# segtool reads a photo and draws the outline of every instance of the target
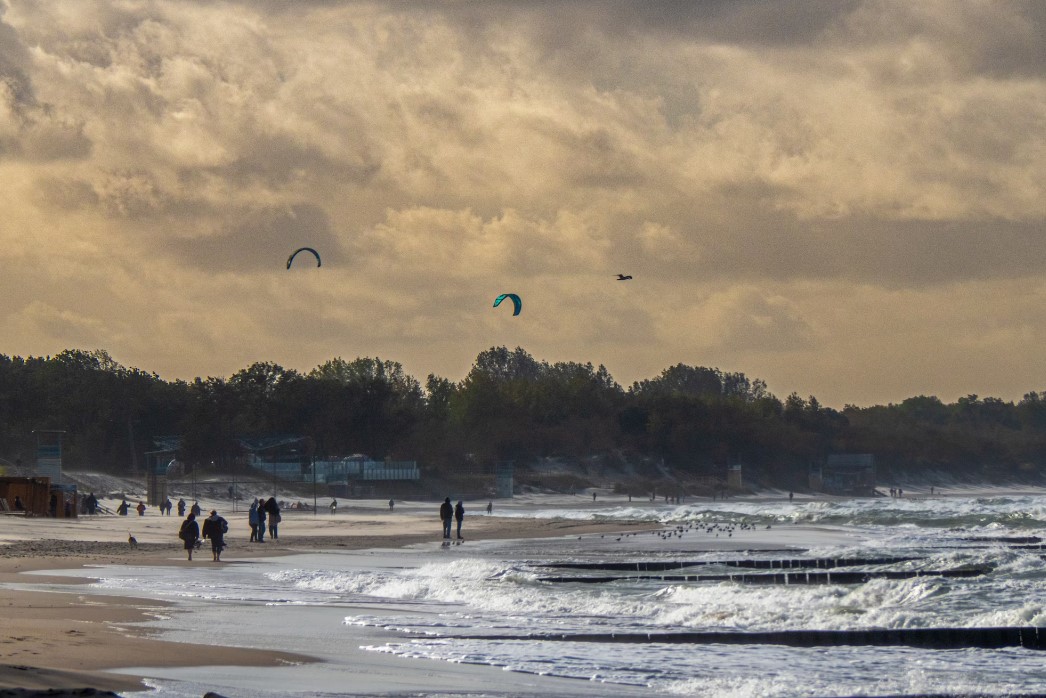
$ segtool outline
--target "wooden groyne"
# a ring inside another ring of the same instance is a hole
[[[754,632],[721,632],[557,634],[455,636],[456,639],[509,640],[604,643],[627,643],[644,644],[655,643],[684,644],[775,645],[797,647],[872,646],[902,646],[935,649],[961,649],[974,648],[993,649],[1015,647],[1038,650],[1046,649],[1046,628],[1026,627],[984,627],[978,628],[922,628],[831,630],[801,630]]]
[[[1017,537],[1007,536],[1000,536],[998,537],[967,537],[960,540],[965,541],[985,543],[985,542],[1015,544],[1026,544],[1043,543],[1042,538],[1035,536],[1021,536]]]
[[[979,566],[947,570],[907,570],[800,572],[769,574],[754,574],[740,573],[736,574],[650,575],[586,576],[557,576],[539,577],[538,581],[550,583],[575,583],[590,584],[623,581],[700,582],[731,582],[753,585],[807,585],[830,584],[860,584],[876,579],[900,580],[925,577],[962,578],[976,577],[992,572],[990,567]]]
[[[870,557],[868,558],[813,558],[767,559],[703,560],[664,560],[613,562],[566,562],[542,564],[538,566],[549,568],[589,570],[650,572],[665,571],[702,566],[718,566],[755,569],[831,569],[847,567],[894,564],[922,559],[918,557]]]

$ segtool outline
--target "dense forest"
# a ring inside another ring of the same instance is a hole
[[[304,437],[312,457],[339,457],[355,453],[417,461],[424,471],[452,475],[457,471],[480,472],[508,460],[521,467],[550,460],[570,464],[599,464],[641,474],[660,469],[698,476],[714,474],[728,464],[743,463],[747,480],[802,489],[810,466],[823,462],[830,452],[874,453],[882,476],[945,476],[1001,481],[1038,479],[1046,462],[1046,393],[1029,392],[1018,404],[972,394],[949,405],[932,396],[914,396],[898,404],[837,410],[793,393],[782,400],[768,392],[764,381],[712,368],[674,365],[653,378],[621,387],[602,365],[541,362],[520,348],[495,347],[479,354],[467,376],[458,383],[430,374],[424,383],[405,373],[400,364],[375,358],[333,359],[307,373],[258,362],[228,377],[169,382],[152,373],[119,365],[106,352],[70,350],[49,358],[0,357],[0,457],[9,463],[33,462],[39,430],[63,430],[65,468],[139,474],[160,437],[180,436],[180,458],[188,464],[204,464],[221,474],[245,467],[243,440],[284,435]]]

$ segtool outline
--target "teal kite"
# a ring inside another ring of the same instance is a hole
[[[297,255],[301,252],[306,251],[311,253],[315,256],[317,263],[317,267],[322,266],[320,255],[316,250],[310,247],[301,247],[292,253],[289,257],[286,264],[287,269],[291,268],[292,263]]]
[[[493,303],[493,307],[498,307],[506,298],[511,299],[514,305],[514,309],[513,316],[520,315],[522,304],[520,297],[518,295],[511,293],[506,293],[498,296]]]

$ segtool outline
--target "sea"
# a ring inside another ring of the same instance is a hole
[[[179,568],[112,566],[69,572],[93,577],[88,594],[134,596],[165,601],[144,626],[167,640],[283,650],[320,658],[321,663],[290,663],[274,668],[126,668],[146,677],[153,696],[199,696],[209,689],[224,696],[431,695],[464,696],[994,696],[1046,694],[1046,651],[1018,646],[993,648],[850,644],[791,646],[788,639],[801,631],[914,631],[925,629],[1046,628],[1046,495],[984,495],[789,501],[787,496],[713,501],[593,503],[567,499],[497,504],[499,516],[658,523],[660,531],[622,534],[590,533],[535,540],[472,541],[444,546],[438,541],[401,549],[326,552]],[[730,644],[715,642],[715,632],[732,637]]]

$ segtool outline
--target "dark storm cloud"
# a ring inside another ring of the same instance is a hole
[[[279,188],[303,176],[309,177],[320,176],[324,179],[342,182],[346,186],[359,186],[367,184],[381,169],[380,160],[365,150],[351,157],[342,154],[338,157],[333,157],[315,146],[295,140],[289,133],[258,137],[232,162],[211,169],[212,173],[241,185],[260,184],[266,187]],[[192,171],[186,171],[185,176],[192,176]]]
[[[914,288],[961,283],[974,280],[1005,279],[1039,276],[1046,270],[1046,244],[1041,221],[968,220],[960,221],[894,221],[854,217],[813,223],[768,210],[757,216],[750,212],[739,229],[720,229],[714,234],[695,229],[686,237],[701,238],[699,259],[680,259],[681,266],[700,274],[701,278],[721,281],[772,279],[780,281],[836,280],[894,288]]]
[[[862,376],[835,378],[840,391],[882,385],[892,369],[874,364],[896,347],[950,361],[979,341],[985,357],[1022,341],[1023,366],[1034,366],[1046,321],[1029,300],[1046,280],[1043,244],[1046,101],[1042,34],[1046,3],[846,0],[840,2],[674,1],[359,2],[97,3],[81,0],[11,2],[0,24],[0,167],[5,261],[31,278],[52,273],[49,293],[10,282],[0,325],[9,352],[58,351],[62,321],[139,365],[183,376],[220,374],[251,353],[305,370],[332,355],[387,355],[428,373],[465,366],[477,351],[499,341],[545,356],[600,360],[625,383],[680,361],[724,365],[759,377],[767,366],[788,378],[783,391],[819,392],[825,366],[849,366],[861,351]],[[504,289],[526,294],[524,316],[514,323],[491,311],[491,295]],[[287,254],[305,244],[321,251],[324,268],[284,270]],[[636,275],[627,286],[612,280],[619,271]],[[222,349],[227,335],[244,338],[239,347]],[[970,317],[995,323],[972,332]]]
[[[67,117],[52,105],[39,102],[30,77],[31,61],[29,50],[21,34],[3,20],[4,8],[0,5],[0,108],[7,112],[9,122],[5,125],[0,118],[0,155],[39,162],[87,157],[93,145],[84,132],[82,122]]]
[[[4,7],[0,4],[0,81],[5,85],[12,95],[16,103],[30,105],[35,103],[30,80],[27,72],[29,65],[29,52],[18,31],[4,21]]]
[[[1041,77],[1046,69],[1046,4],[1035,0],[1014,0],[1006,2],[932,2],[906,4],[890,2],[863,2],[857,5],[845,23],[841,23],[832,38],[836,44],[846,43],[852,46],[885,45],[919,41],[930,43],[953,70],[1002,79],[1010,78]]]
[[[204,238],[188,240],[183,239],[171,242],[171,249],[191,264],[208,273],[254,272],[268,270],[283,271],[288,256],[299,247],[308,246],[317,250],[329,267],[344,261],[337,238],[332,231],[329,218],[323,210],[313,205],[300,204],[284,208],[258,210],[243,214],[213,235]],[[303,258],[297,263],[304,264],[314,260]]]

